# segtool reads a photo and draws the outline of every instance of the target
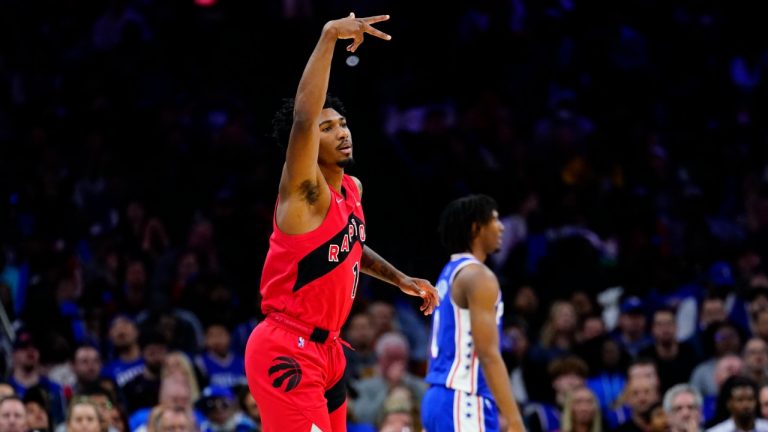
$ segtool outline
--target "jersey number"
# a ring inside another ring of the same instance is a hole
[[[351,298],[355,298],[359,279],[359,262],[356,262],[353,267],[352,269],[354,277],[353,286],[351,294]]]

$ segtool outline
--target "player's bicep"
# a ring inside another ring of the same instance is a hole
[[[496,305],[498,299],[499,291],[498,283],[493,276],[487,274],[487,270],[473,275],[470,285],[468,285],[467,294],[468,306],[470,313],[470,323],[472,331],[472,336],[476,351],[480,356],[498,349],[499,341]]]
[[[315,121],[297,121],[293,123],[286,152],[286,161],[281,182],[281,193],[293,194],[298,193],[303,193],[309,184],[316,184],[318,178],[319,130]]]

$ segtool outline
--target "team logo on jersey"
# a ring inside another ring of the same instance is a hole
[[[275,388],[281,388],[286,381],[288,382],[284,389],[284,392],[289,392],[299,385],[302,377],[302,371],[298,362],[292,358],[284,356],[279,356],[273,359],[273,364],[268,371],[269,376],[276,375],[276,377],[271,384]]]

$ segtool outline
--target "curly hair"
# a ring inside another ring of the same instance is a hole
[[[292,126],[295,101],[295,98],[283,98],[281,106],[274,115],[272,122],[272,137],[280,148],[286,149]],[[326,93],[326,98],[322,109],[330,108],[334,109],[342,115],[346,117],[345,108],[341,100],[330,93]]]
[[[441,214],[438,230],[442,243],[450,254],[468,251],[475,234],[474,228],[488,223],[493,217],[493,211],[497,210],[498,206],[495,200],[488,196],[480,194],[466,196],[455,200],[448,204]]]

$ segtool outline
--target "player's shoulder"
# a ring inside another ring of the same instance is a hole
[[[468,282],[479,283],[483,282],[488,283],[497,283],[497,279],[495,273],[487,266],[479,261],[475,261],[466,264],[462,270],[458,273],[457,278],[461,279],[464,282]]]
[[[353,181],[356,186],[358,190],[358,193],[361,197],[363,193],[363,188],[362,183],[357,177],[350,175],[348,175],[351,180]]]

